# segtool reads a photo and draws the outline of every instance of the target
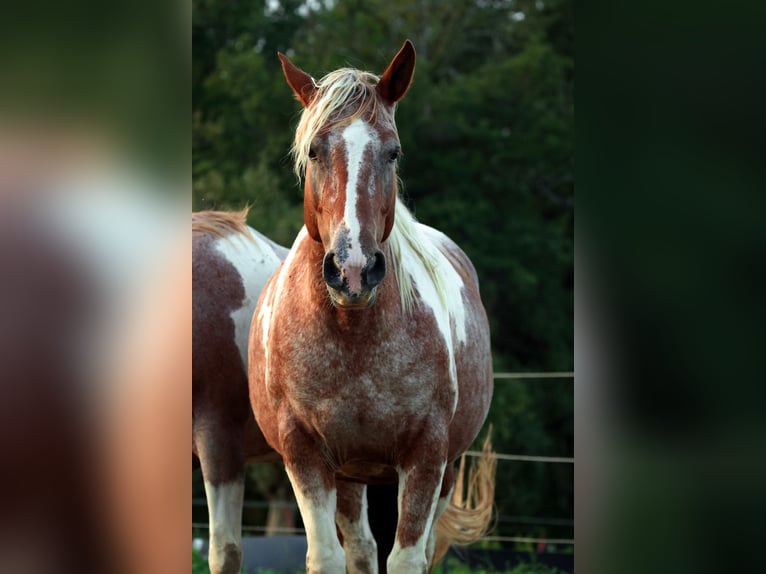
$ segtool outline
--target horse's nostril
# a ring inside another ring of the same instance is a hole
[[[386,271],[386,264],[385,257],[382,251],[377,251],[365,269],[363,275],[367,287],[372,288],[379,284],[384,279]]]
[[[340,289],[343,285],[343,281],[340,270],[335,259],[335,251],[328,251],[324,257],[323,262],[323,278],[327,285],[336,289]]]

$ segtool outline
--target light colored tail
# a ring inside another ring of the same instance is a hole
[[[491,446],[491,426],[483,443],[481,456],[472,462],[468,471],[466,489],[466,455],[462,455],[451,501],[437,522],[435,550],[431,565],[431,570],[445,556],[451,544],[463,545],[473,543],[485,536],[492,527],[495,493],[496,456]]]

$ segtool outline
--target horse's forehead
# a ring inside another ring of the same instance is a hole
[[[357,119],[344,128],[341,134],[342,138],[348,147],[354,146],[355,147],[363,148],[370,144],[375,144],[378,140],[377,135],[369,124],[361,119]]]
[[[354,146],[365,147],[369,144],[377,146],[391,139],[396,139],[396,131],[391,123],[383,121],[373,123],[364,119],[359,118],[354,120],[350,123],[336,128],[329,131],[328,136],[328,143],[332,146],[336,146],[341,145],[345,147]]]

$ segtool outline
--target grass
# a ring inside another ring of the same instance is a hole
[[[449,558],[447,565],[447,570],[448,574],[563,574],[561,570],[540,564],[534,563],[525,563],[519,564],[511,569],[503,571],[491,569],[470,569],[464,564],[453,558]],[[192,574],[209,574],[209,570],[207,562],[196,550],[192,549]],[[261,574],[286,574],[273,570],[264,569],[257,571]],[[434,574],[441,574],[444,570],[444,565],[441,564],[435,569]],[[244,567],[242,572],[245,572]]]
[[[463,563],[453,558],[448,558],[447,569],[448,574],[565,574],[556,568],[536,563],[522,563],[517,565],[510,569],[499,571],[495,569],[484,569],[486,568],[471,569]],[[441,564],[435,569],[434,574],[441,574],[444,570],[444,565]]]
[[[192,551],[192,574],[209,574],[209,570],[208,565],[205,559],[201,556],[197,550],[193,548]]]

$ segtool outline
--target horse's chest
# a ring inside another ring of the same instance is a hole
[[[348,425],[374,431],[383,426],[400,424],[403,417],[424,416],[443,408],[447,411],[452,403],[454,385],[450,382],[449,359],[445,345],[436,338],[422,339],[411,329],[376,333],[362,332],[341,336],[329,329],[312,332],[305,330],[293,337],[280,358],[282,380],[292,408],[321,426]]]

